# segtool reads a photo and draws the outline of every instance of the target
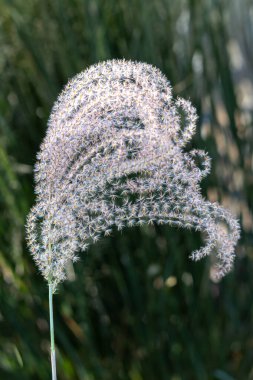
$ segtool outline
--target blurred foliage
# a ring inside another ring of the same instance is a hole
[[[176,95],[191,98],[199,113],[199,130],[192,145],[207,150],[213,160],[212,173],[203,183],[203,193],[212,201],[217,200],[235,212],[241,221],[242,233],[234,271],[218,284],[209,279],[210,259],[192,264],[187,255],[201,244],[201,237],[195,233],[158,226],[114,232],[113,236],[93,246],[77,265],[68,269],[69,280],[60,287],[55,299],[55,316],[59,379],[112,380],[213,380],[253,379],[253,306],[252,301],[253,279],[253,228],[252,217],[253,195],[253,79],[253,5],[251,0],[105,0],[0,0],[0,66],[1,76],[0,99],[0,369],[0,379],[50,379],[47,285],[38,273],[26,247],[24,235],[25,218],[34,200],[32,168],[45,131],[50,110],[59,92],[70,77],[97,61],[113,58],[122,58],[146,61],[159,67],[170,79]]]

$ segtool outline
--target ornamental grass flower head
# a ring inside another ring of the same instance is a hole
[[[221,277],[231,269],[234,258],[234,249],[239,237],[239,226],[237,221],[231,214],[216,203],[212,203],[201,196],[199,182],[210,172],[210,159],[204,151],[194,150],[187,152],[185,148],[195,132],[197,118],[195,109],[189,101],[179,98],[173,100],[171,87],[165,76],[156,68],[148,64],[122,60],[111,60],[94,65],[74,77],[66,86],[54,106],[49,120],[47,133],[40,150],[35,168],[36,202],[29,215],[27,223],[27,234],[29,246],[35,261],[46,280],[56,288],[57,284],[65,278],[65,270],[67,262],[77,260],[78,252],[87,250],[88,246],[102,237],[110,234],[115,225],[119,230],[137,225],[156,223],[191,229],[202,232],[206,244],[201,248],[191,253],[191,259],[198,260],[214,251],[217,257],[216,276]]]

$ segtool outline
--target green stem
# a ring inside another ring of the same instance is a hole
[[[49,304],[50,324],[50,328],[51,348],[51,362],[52,376],[52,380],[57,380],[56,369],[56,363],[55,350],[54,333],[54,329],[53,310],[53,286],[50,282],[49,285]]]

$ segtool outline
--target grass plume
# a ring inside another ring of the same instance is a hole
[[[238,223],[229,212],[215,203],[211,203],[203,198],[200,192],[199,182],[210,171],[210,160],[205,152],[199,150],[185,151],[185,147],[192,137],[196,128],[196,111],[189,101],[180,98],[173,100],[171,87],[165,76],[156,68],[148,64],[122,60],[113,60],[100,63],[75,76],[67,85],[55,104],[50,118],[46,137],[41,146],[35,171],[37,201],[28,218],[27,229],[28,242],[34,258],[45,279],[56,289],[58,283],[64,280],[66,264],[70,260],[74,261],[78,259],[77,252],[86,250],[90,244],[95,242],[103,236],[110,235],[113,225],[120,229],[148,223],[168,224],[172,226],[190,228],[202,232],[205,239],[205,246],[190,254],[194,260],[198,260],[216,250],[217,254],[216,276],[221,277],[231,269],[234,257],[234,248],[239,237],[239,228]],[[201,161],[200,169],[196,162],[196,158]]]

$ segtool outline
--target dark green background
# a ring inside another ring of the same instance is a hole
[[[237,249],[237,257],[233,272],[218,284],[209,279],[210,258],[195,264],[188,259],[190,252],[201,245],[201,236],[194,232],[157,226],[114,232],[113,236],[100,242],[81,257],[81,261],[68,269],[69,280],[59,287],[55,300],[55,321],[59,380],[81,379],[88,380],[238,380],[253,379],[253,263],[252,234],[253,170],[253,2],[245,0],[0,0],[0,302],[0,379],[40,380],[50,379],[47,285],[36,268],[26,247],[24,225],[27,213],[34,201],[32,168],[36,160],[36,153],[43,138],[50,110],[58,94],[69,78],[99,60],[122,58],[145,61],[159,67],[170,79],[175,94],[193,100],[199,115],[198,132],[188,148],[197,147],[207,150],[212,158],[212,170],[210,176],[202,182],[203,194],[213,201],[217,200],[236,213],[241,222],[242,236]]]

